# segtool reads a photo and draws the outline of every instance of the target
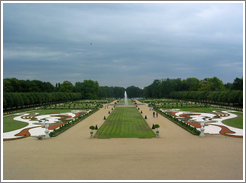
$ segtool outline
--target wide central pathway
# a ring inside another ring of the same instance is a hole
[[[103,108],[70,129],[56,137],[45,140],[38,140],[34,137],[30,137],[19,140],[7,141],[3,141],[3,180],[243,180],[243,139],[223,136],[221,135],[207,135],[203,138],[191,134],[160,115],[156,118],[152,118],[153,111],[149,111],[148,105],[138,105],[143,116],[147,115],[147,122],[151,128],[153,124],[159,124],[160,137],[148,139],[126,138],[118,139],[90,139],[90,133],[89,126],[97,124],[99,128],[104,122],[104,116],[108,116],[109,109]]]

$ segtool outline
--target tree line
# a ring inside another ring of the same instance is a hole
[[[70,81],[64,81],[62,84],[57,82],[55,86],[48,82],[44,82],[37,80],[19,80],[15,78],[8,78],[3,80],[3,109],[9,109],[23,107],[27,107],[47,104],[59,102],[64,102],[77,100],[84,99],[91,99],[114,98],[124,98],[124,91],[126,90],[130,99],[135,97],[142,96],[142,89],[137,87],[133,86],[127,88],[119,87],[115,87],[99,86],[99,83],[97,81],[89,80],[85,80],[82,82],[76,82],[74,86]]]
[[[241,90],[227,90],[225,91],[174,91],[171,93],[170,94],[170,98],[176,99],[189,100],[202,102],[219,104],[228,105],[232,104],[234,106],[243,106],[243,91]]]
[[[171,98],[170,94],[175,91],[217,91],[238,90],[243,90],[243,78],[236,78],[233,83],[231,83],[223,84],[223,83],[220,79],[216,77],[210,78],[206,78],[202,80],[192,77],[193,78],[189,78],[182,80],[180,79],[182,78],[174,79],[168,79],[170,78],[165,79],[157,80],[159,79],[154,80],[152,84],[148,86],[143,89],[143,94],[145,98]]]
[[[228,83],[224,84],[218,77],[206,78],[202,80],[193,77],[181,80],[181,78],[173,79],[157,79],[153,81],[153,83],[143,89],[134,86],[130,86],[126,88],[117,86],[113,87],[103,86],[99,86],[98,81],[89,80],[85,80],[82,82],[76,82],[74,86],[70,81],[65,81],[62,83],[56,83],[55,86],[50,83],[37,80],[19,80],[15,78],[11,78],[3,79],[3,108],[11,108],[15,106],[21,106],[36,105],[45,103],[60,102],[83,99],[121,98],[124,98],[124,91],[126,91],[129,98],[135,98],[139,97],[150,98],[169,98],[191,100],[198,100],[215,102],[236,103],[242,105],[243,101],[243,78],[236,78],[233,83]]]
[[[220,79],[216,77],[210,78],[206,78],[202,80],[197,80],[199,79],[193,77],[182,80],[180,78],[176,79],[168,79],[170,78],[159,80],[154,80],[152,84],[148,86],[143,89],[143,94],[144,98],[171,98],[176,99],[191,100],[203,102],[218,103],[227,104],[229,105],[230,103],[242,106],[243,104],[243,77],[234,79],[234,83],[228,83],[224,84]]]
[[[20,93],[14,92],[3,92],[3,107],[4,109],[8,109],[8,108],[12,109],[13,107],[17,109],[17,108],[30,107],[35,106],[48,104],[60,102],[72,101],[81,99],[81,94],[79,93],[51,92],[52,93],[42,92],[25,92],[27,93],[19,92]]]
[[[124,93],[126,90],[127,94],[127,97],[130,98],[134,98],[143,97],[143,90],[138,87],[134,86],[130,86],[126,88],[122,87],[114,87],[102,86],[100,87],[102,94],[101,92],[101,97],[104,98],[122,98],[124,97]]]

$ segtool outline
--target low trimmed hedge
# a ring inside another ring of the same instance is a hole
[[[163,112],[159,109],[155,107],[154,106],[154,110],[166,118],[178,125],[189,132],[194,135],[200,135],[201,132],[198,130],[197,129],[197,128],[192,126],[187,123],[180,120],[171,115],[167,114]]]

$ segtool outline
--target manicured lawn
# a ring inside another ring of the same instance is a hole
[[[3,133],[13,131],[18,129],[23,128],[29,124],[25,122],[21,122],[19,121],[13,120],[14,117],[16,117],[16,115],[11,115],[9,116],[3,117]]]
[[[226,125],[238,128],[243,129],[243,113],[238,112],[234,112],[232,113],[237,115],[237,117],[235,118],[230,119],[226,120],[223,120],[222,123],[226,124]]]
[[[125,104],[125,100],[121,100],[120,99],[119,104]],[[129,105],[130,104],[133,102],[131,100],[127,100]]]
[[[99,128],[94,137],[97,138],[150,138],[155,137],[155,134],[145,121],[142,116],[135,107],[116,107],[105,121],[103,125]]]

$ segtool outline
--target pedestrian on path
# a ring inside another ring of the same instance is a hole
[[[156,118],[158,118],[158,113],[156,111]]]
[[[153,112],[153,118],[155,118],[155,112]]]

